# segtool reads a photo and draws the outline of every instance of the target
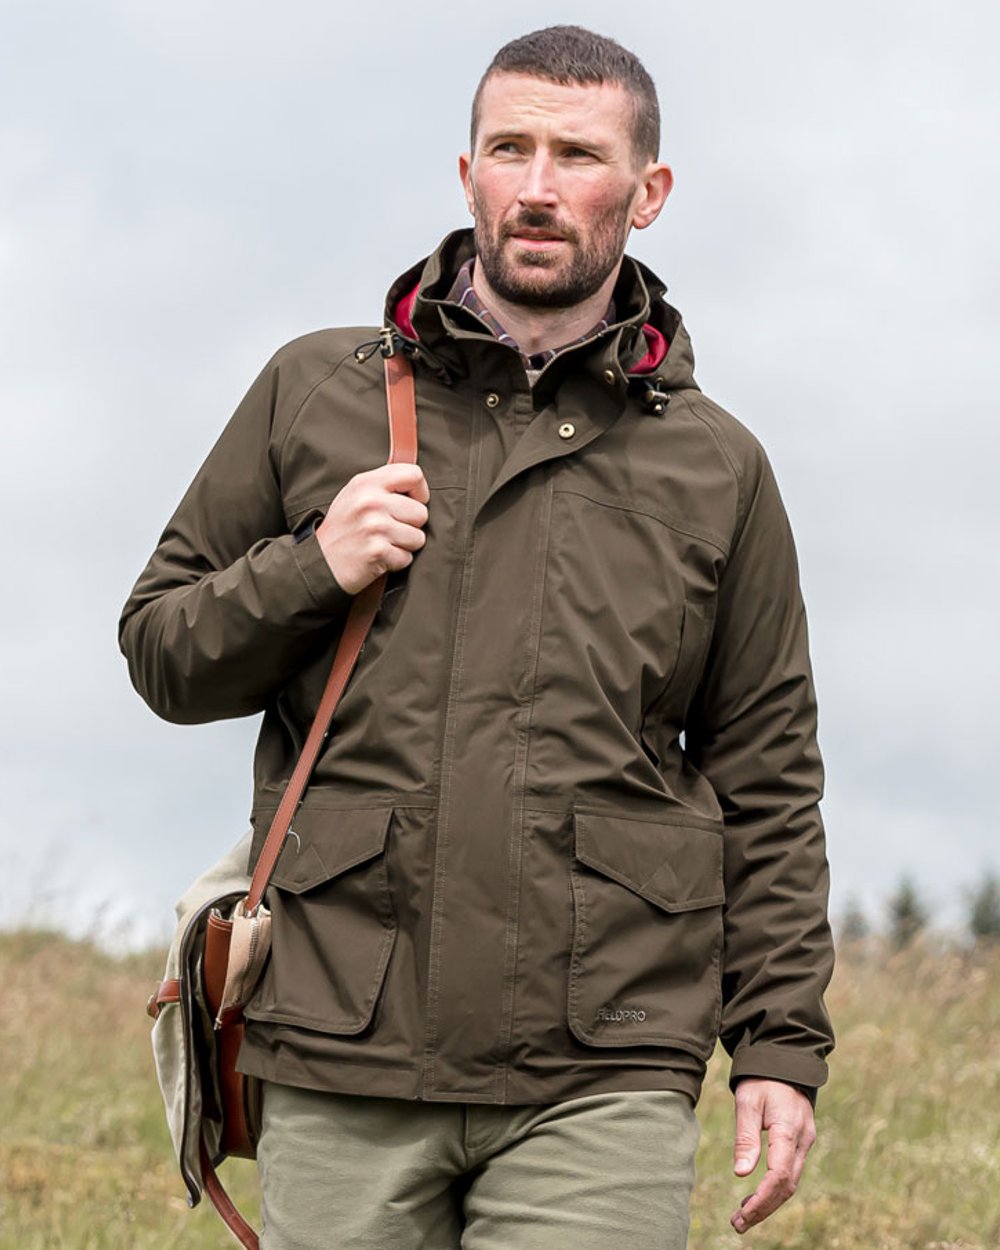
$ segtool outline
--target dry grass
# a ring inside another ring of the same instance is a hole
[[[743,1246],[772,1250],[996,1250],[1000,1245],[1000,948],[960,953],[918,948],[888,958],[873,952],[843,957],[829,1000],[840,1038],[831,1084],[820,1097],[820,1135],[800,1195],[770,1222],[746,1237]],[[162,965],[156,953],[117,961],[92,946],[43,933],[0,934],[0,1250],[222,1250],[234,1244],[207,1205],[188,1212],[174,1167],[152,1072],[143,1002]],[[728,1227],[728,1213],[750,1187],[730,1174],[732,1114],[722,1061],[715,1059],[700,1110],[704,1129],[690,1250],[730,1250],[741,1243]],[[235,1195],[255,1215],[253,1167],[226,1167]]]
[[[919,947],[889,956],[879,949],[842,956],[828,1001],[840,1041],[831,1062],[831,1084],[821,1092],[818,1111],[819,1139],[809,1161],[799,1196],[783,1211],[744,1239],[746,1245],[787,1250],[998,1250],[1000,1238],[1000,948],[959,953]],[[723,1079],[724,1065],[716,1058],[700,1109],[704,1132],[691,1250],[711,1250],[735,1244],[725,1216],[751,1188],[730,1174],[732,1110]]]
[[[144,1002],[163,965],[159,953],[117,961],[90,946],[45,933],[21,932],[0,937],[0,1072],[0,1250],[173,1250],[177,1247],[228,1250],[234,1243],[207,1205],[189,1212],[176,1171],[153,1073]],[[246,1165],[239,1190],[245,1201],[253,1195],[252,1165]]]

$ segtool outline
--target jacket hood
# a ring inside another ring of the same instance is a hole
[[[691,343],[679,313],[663,299],[667,287],[647,266],[626,254],[613,294],[618,318],[599,338],[603,341],[602,355],[608,355],[630,378],[655,380],[659,389],[670,390],[696,386],[693,375],[694,361]],[[475,252],[473,230],[464,228],[448,235],[434,252],[403,273],[390,288],[386,301],[385,324],[415,347],[437,359],[449,371],[465,374],[461,344],[455,339],[456,315],[465,325],[465,315],[447,300],[458,270]]]

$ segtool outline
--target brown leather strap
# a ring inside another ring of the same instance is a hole
[[[415,404],[415,387],[412,367],[400,351],[385,359],[385,372],[390,433],[390,449],[388,463],[417,463],[417,428]]]
[[[256,1232],[240,1213],[226,1192],[215,1170],[203,1137],[199,1141],[199,1150],[204,1190],[223,1221],[243,1247],[247,1250],[259,1250],[259,1239]]]
[[[380,606],[387,575],[382,575],[356,595],[338,645],[328,680],[304,746],[271,824],[254,872],[244,908],[248,916],[256,913],[275,868],[285,840],[326,737],[337,705],[350,677]],[[413,369],[400,351],[384,361],[390,440],[389,463],[417,463],[417,431]]]
[[[147,1014],[156,1020],[163,1005],[180,1002],[180,981],[176,979],[169,979],[161,982],[147,1002]]]

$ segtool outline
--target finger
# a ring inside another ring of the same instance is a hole
[[[781,1126],[774,1126],[768,1130],[767,1170],[754,1193],[744,1200],[739,1211],[734,1214],[731,1222],[738,1232],[742,1232],[766,1219],[795,1193],[798,1177],[801,1173],[801,1166],[797,1166],[797,1135],[782,1131]]]
[[[386,527],[385,536],[390,546],[399,547],[405,551],[419,551],[428,539],[425,532],[415,525],[405,525],[398,521],[392,521]]]
[[[429,487],[422,472],[420,472],[420,476],[415,486],[410,489],[408,493],[413,498],[426,505],[429,501],[430,497]]]
[[[428,539],[426,533],[414,525],[403,525],[398,521],[386,521],[376,532],[368,537],[358,550],[362,560],[373,566],[384,566],[392,551],[419,551]]]
[[[411,465],[393,465],[384,467],[405,470],[399,477],[388,479],[395,484],[389,485],[389,489],[398,493],[408,495],[422,504],[426,505],[430,497],[429,488],[422,470],[418,465]]]
[[[414,554],[426,543],[426,536],[422,530],[393,523],[390,527],[365,542],[355,553],[361,562],[361,568],[367,572],[361,574],[356,587],[342,579],[340,584],[354,593],[382,573],[398,571],[411,565]],[[338,570],[334,569],[335,577]]]
[[[744,1092],[738,1086],[735,1099],[736,1119],[734,1146],[734,1170],[737,1175],[744,1176],[752,1172],[759,1160],[761,1145],[762,1113],[763,1101],[751,1093]]]
[[[805,1100],[797,1101],[794,1106],[785,1110],[781,1118],[767,1124],[768,1144],[767,1161],[769,1170],[773,1167],[778,1170],[788,1170],[791,1178],[793,1189],[797,1188],[805,1163],[806,1157],[816,1139],[815,1123],[812,1108]]]
[[[803,1171],[808,1153],[816,1141],[816,1133],[814,1121],[810,1118],[800,1132],[797,1140],[792,1170],[792,1178],[797,1189]]]
[[[425,526],[429,517],[428,509],[426,505],[407,494],[389,494],[387,498],[387,508],[391,516],[396,520],[407,525],[421,527]]]
[[[406,545],[385,543],[369,555],[369,567],[372,571],[372,576],[376,577],[383,573],[397,572],[407,568],[412,564],[417,547],[413,545]],[[413,533],[419,534],[420,530]]]
[[[794,1195],[794,1187],[789,1176],[782,1176],[767,1172],[754,1193],[743,1200],[740,1209],[731,1216],[732,1226],[741,1233],[765,1220]]]
[[[393,547],[388,549],[382,564],[383,570],[388,573],[402,571],[411,565],[414,559],[414,552],[400,547]]]
[[[419,465],[404,463],[396,463],[378,466],[355,476],[386,490],[407,494],[411,494],[425,504],[429,498],[429,492],[423,472]]]

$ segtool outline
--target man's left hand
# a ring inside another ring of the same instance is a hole
[[[767,1133],[766,1172],[753,1194],[744,1199],[739,1210],[731,1215],[731,1224],[740,1235],[766,1219],[795,1193],[808,1152],[816,1138],[813,1110],[808,1098],[794,1087],[781,1081],[745,1077],[737,1084],[735,1092],[736,1120],[734,1170],[739,1177],[749,1175],[757,1165],[760,1155],[762,1130]]]

